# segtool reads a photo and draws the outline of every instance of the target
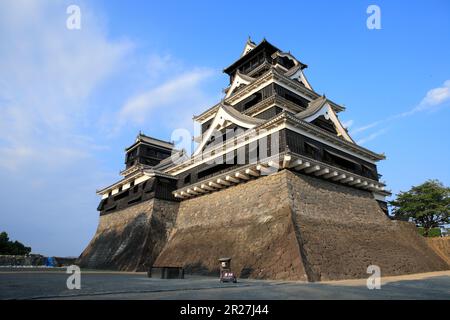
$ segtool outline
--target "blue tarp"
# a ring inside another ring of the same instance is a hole
[[[55,258],[53,257],[47,257],[46,260],[46,266],[49,267],[54,267],[56,264]]]

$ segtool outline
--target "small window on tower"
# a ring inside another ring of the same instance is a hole
[[[365,165],[362,165],[362,174],[365,176],[375,180],[377,179],[377,175],[375,171],[371,168]]]

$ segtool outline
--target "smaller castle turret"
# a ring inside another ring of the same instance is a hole
[[[151,166],[154,166],[160,163],[161,161],[170,156],[174,147],[173,143],[164,141],[147,136],[145,134],[139,133],[134,143],[129,147],[125,149],[126,153],[126,157],[125,162],[127,169],[135,165],[139,164]]]

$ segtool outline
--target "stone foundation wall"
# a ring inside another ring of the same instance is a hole
[[[291,216],[291,212],[286,185],[286,177],[283,173],[274,175],[234,186],[221,191],[181,202],[176,223],[176,226],[166,247],[156,261],[154,266],[184,266],[187,272],[215,275],[219,275],[219,266],[218,257],[232,257],[232,267],[242,279],[246,277],[265,279],[307,279],[299,253],[299,247],[296,237],[296,233]]]
[[[448,236],[446,237],[426,238],[428,244],[442,259],[446,261],[450,269],[450,237]]]
[[[392,221],[387,217],[369,192],[337,184],[333,184],[310,176],[298,175],[288,172],[288,187],[293,207],[293,214],[297,229],[297,236],[302,248],[305,263],[310,271],[309,277],[311,281],[362,278],[367,277],[367,266],[376,265],[380,267],[382,275],[396,275],[441,270],[445,270],[446,266],[440,258],[428,247],[425,239],[417,234],[414,224],[400,221]]]
[[[449,267],[436,253],[430,250],[425,240],[418,235],[413,225],[388,219],[370,193],[308,176],[300,175],[285,170],[278,173],[196,198],[181,202],[176,223],[168,242],[155,262],[154,266],[184,266],[187,272],[218,275],[218,257],[232,256],[232,269],[242,278],[247,277],[269,279],[304,280],[315,281],[367,277],[366,268],[372,264],[380,266],[382,275],[389,275],[444,270]]]
[[[164,200],[152,199],[147,201],[116,212],[101,216],[97,230],[94,237],[78,259],[77,264],[85,268],[107,269],[127,271],[145,271],[151,266],[164,245],[173,226],[178,208],[178,203]]]
[[[414,225],[406,222],[392,221],[385,215],[371,193],[284,170],[277,173],[179,203],[157,199],[153,199],[116,212],[101,216],[96,234],[77,262],[81,267],[133,271],[143,271],[151,267],[184,267],[187,273],[219,275],[219,257],[232,257],[232,268],[240,278],[275,279],[317,281],[368,277],[366,270],[369,265],[379,265],[382,275],[394,275],[442,270],[450,268],[444,258],[448,251],[448,242],[430,245],[417,232]]]

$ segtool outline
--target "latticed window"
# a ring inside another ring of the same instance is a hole
[[[319,149],[311,144],[310,144],[306,142],[304,144],[304,149],[305,155],[310,156],[312,158],[317,158],[319,155]]]

